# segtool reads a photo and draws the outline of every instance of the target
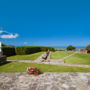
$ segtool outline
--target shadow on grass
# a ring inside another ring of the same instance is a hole
[[[10,63],[11,63],[11,61],[7,61],[3,63],[0,63],[0,66]]]

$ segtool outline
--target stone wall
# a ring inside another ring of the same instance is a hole
[[[6,61],[6,56],[0,56],[0,64],[3,63],[7,62]]]

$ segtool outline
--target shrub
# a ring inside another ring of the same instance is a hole
[[[67,48],[67,50],[72,50],[70,51],[77,49],[71,45],[70,44]]]
[[[33,53],[40,52],[41,51],[39,47],[33,47],[29,46],[25,46],[23,47],[16,47],[16,54],[19,55],[32,54]]]
[[[47,47],[35,46],[26,46],[22,47],[16,47],[16,53],[17,55],[21,55],[30,54],[42,51],[48,51],[46,50],[54,51],[54,48],[52,47]]]
[[[41,51],[45,51],[50,50],[50,51],[54,51],[56,50],[52,47],[46,47],[40,46]]]
[[[8,46],[6,45],[2,43],[2,46]]]
[[[86,48],[86,50],[90,50],[90,46],[89,44]]]
[[[10,56],[17,54],[15,52],[15,47],[12,47],[4,46],[2,47],[3,55]]]
[[[27,73],[32,75],[36,76],[42,73],[42,71],[36,67],[28,67],[27,69]]]

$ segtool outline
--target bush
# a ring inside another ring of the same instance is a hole
[[[15,52],[15,47],[10,47],[4,46],[2,47],[3,55],[10,56],[17,54]]]
[[[71,45],[70,44],[67,48],[67,50],[72,50],[70,51],[77,49]]]
[[[54,51],[56,50],[52,47],[41,47],[43,46],[40,47],[41,51],[45,51],[50,50],[50,51]]]
[[[16,47],[16,54],[19,55],[32,54],[33,53],[40,52],[41,51],[39,47],[33,47],[29,46],[25,46],[23,47]]]
[[[90,50],[90,46],[89,44],[86,48],[86,50]]]
[[[54,48],[52,47],[45,47],[33,46],[26,46],[22,47],[16,47],[16,53],[17,55],[21,55],[30,54],[42,51],[48,51],[46,50],[54,51]]]
[[[42,72],[42,71],[36,67],[28,67],[27,69],[27,73],[32,75],[36,76],[43,73]]]

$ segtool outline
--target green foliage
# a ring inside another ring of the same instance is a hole
[[[21,55],[30,54],[42,51],[48,51],[46,50],[54,51],[54,48],[52,47],[45,47],[33,46],[26,46],[22,47],[16,47],[16,53],[17,55]]]
[[[2,47],[3,55],[10,56],[15,55],[15,47],[10,47],[4,46]]]
[[[67,48],[67,50],[71,50],[71,51],[76,49],[77,48],[71,45],[70,44]]]
[[[89,44],[86,48],[86,50],[90,50],[90,46]]]
[[[52,47],[46,47],[40,46],[40,50],[43,51],[48,51],[46,50],[54,51],[56,50]]]
[[[40,52],[41,51],[39,47],[33,47],[29,46],[25,46],[23,47],[16,47],[16,54],[19,55],[32,54],[33,53]]]
[[[8,46],[2,43],[2,47],[4,46]]]

